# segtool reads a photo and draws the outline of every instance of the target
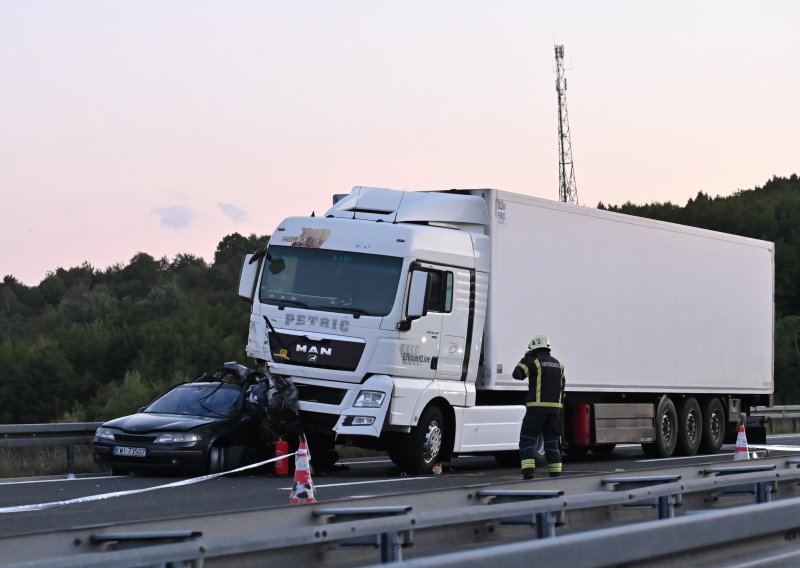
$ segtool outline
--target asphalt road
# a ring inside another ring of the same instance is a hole
[[[3,512],[2,508],[57,502],[117,492],[127,492],[155,487],[182,480],[178,478],[134,476],[113,477],[108,475],[65,480],[0,480],[0,535],[6,537],[69,528],[237,511],[288,506],[293,478],[246,472],[237,476],[216,478],[185,486],[164,488],[95,500],[20,512]],[[454,487],[516,481],[521,479],[517,468],[500,468],[491,457],[467,456],[458,458],[439,475],[407,477],[385,457],[344,460],[342,469],[331,474],[314,476],[315,496],[319,503],[370,496],[398,494]],[[704,464],[732,461],[734,447],[726,445],[717,455],[655,459],[646,458],[639,445],[619,446],[610,456],[564,457],[564,476],[642,470],[694,463]],[[800,434],[768,437],[770,456],[800,454]],[[543,467],[538,475],[547,476]]]

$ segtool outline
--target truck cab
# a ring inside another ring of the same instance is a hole
[[[453,408],[474,404],[486,299],[486,276],[489,265],[488,237],[483,234],[488,218],[485,202],[479,197],[454,193],[421,193],[357,187],[321,217],[288,217],[275,231],[265,252],[246,257],[240,283],[240,295],[253,301],[246,354],[269,367],[273,372],[291,377],[300,392],[300,411],[313,449],[332,447],[335,441],[374,447],[395,446],[399,438],[410,436],[428,406],[439,406],[439,420],[427,437],[453,432]],[[406,469],[426,470],[442,457],[437,454],[419,467],[412,467],[431,446],[429,439],[426,448],[414,452],[389,451]],[[452,451],[452,435],[437,442],[442,453]]]

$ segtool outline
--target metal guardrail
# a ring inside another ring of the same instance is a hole
[[[92,440],[96,429],[103,423],[99,422],[88,422],[84,423],[59,423],[37,424],[0,424],[0,447],[6,447],[63,446],[89,444]]]
[[[67,471],[69,475],[74,475],[75,471],[74,456],[74,446],[87,445],[92,442],[96,429],[103,423],[99,422],[85,422],[83,423],[15,424],[0,424],[0,448],[17,448],[34,447],[57,446],[66,448]]]

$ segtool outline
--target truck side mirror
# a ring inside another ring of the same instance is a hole
[[[261,264],[258,257],[256,258],[259,253],[258,252],[251,254],[245,254],[240,272],[238,291],[239,296],[248,300],[252,300],[255,290],[257,278]]]
[[[413,270],[411,273],[411,281],[404,320],[398,323],[398,329],[401,331],[406,331],[410,329],[410,322],[427,314],[426,299],[427,300],[430,283],[430,276],[427,271],[419,270]]]

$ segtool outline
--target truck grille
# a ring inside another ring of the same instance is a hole
[[[308,402],[314,402],[335,405],[340,405],[348,390],[344,389],[335,388],[312,385],[296,384],[299,392],[299,396],[300,400]]]

